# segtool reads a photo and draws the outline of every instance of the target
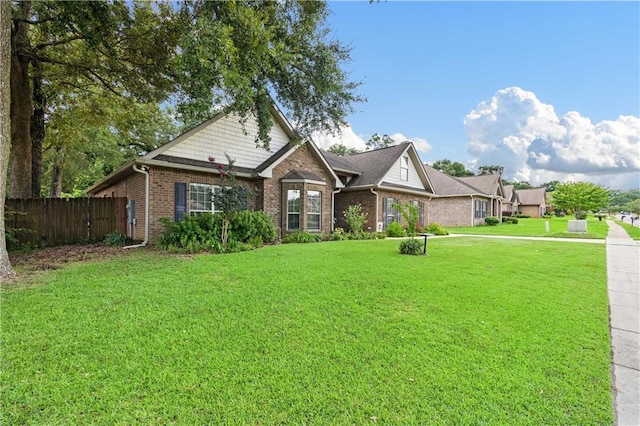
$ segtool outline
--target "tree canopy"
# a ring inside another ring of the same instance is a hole
[[[578,219],[584,219],[588,211],[598,211],[608,206],[609,202],[610,191],[600,185],[588,182],[568,182],[566,183],[558,184],[555,191],[551,194],[553,207],[558,210],[566,210],[573,214]]]
[[[470,170],[466,169],[462,163],[456,161],[454,162],[446,158],[444,159],[435,161],[432,165],[433,168],[449,175],[458,177],[471,176],[475,175]]]
[[[366,142],[367,150],[371,150],[385,148],[393,145],[396,143],[391,137],[386,134],[382,135],[382,136],[375,132]]]
[[[356,154],[362,152],[356,148],[350,148],[346,146],[343,144],[333,144],[328,148],[328,152],[329,152],[341,157]]]
[[[143,1],[99,1],[87,2],[31,1],[12,2],[11,50],[12,66],[12,160],[9,179],[9,197],[40,196],[41,172],[52,169],[52,159],[61,157],[45,153],[53,141],[47,136],[55,121],[69,121],[70,110],[81,111],[78,103],[97,106],[94,121],[101,118],[101,125],[91,124],[92,128],[110,131],[117,126],[119,117],[109,114],[100,116],[99,111],[121,101],[112,98],[127,99],[131,114],[140,109],[134,103],[140,104],[147,111],[162,102],[175,104],[177,114],[173,117],[187,126],[191,126],[210,117],[214,111],[236,112],[243,121],[253,114],[260,123],[255,145],[268,148],[271,123],[270,107],[275,100],[283,107],[302,136],[317,130],[336,132],[345,122],[345,116],[353,110],[353,104],[365,99],[356,93],[359,83],[351,81],[341,67],[350,57],[350,49],[331,39],[326,22],[328,10],[325,2],[288,1],[284,2],[212,2],[201,0],[151,3]],[[68,156],[73,147],[66,139],[62,144]],[[146,135],[139,135],[142,141],[154,135],[153,129],[147,129]]]

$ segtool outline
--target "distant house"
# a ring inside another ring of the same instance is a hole
[[[435,195],[429,205],[429,222],[451,227],[484,225],[484,218],[488,216],[494,216],[501,219],[505,192],[501,182],[501,176],[497,174],[463,177],[453,177],[437,170],[424,163],[424,169],[432,186]]]
[[[527,215],[533,218],[539,218],[543,216],[546,211],[547,206],[546,203],[546,192],[544,188],[536,188],[532,189],[516,190],[518,201],[518,212],[521,214]]]
[[[333,226],[334,196],[345,186],[313,142],[294,143],[296,136],[291,125],[276,107],[272,107],[274,125],[270,132],[270,151],[256,147],[257,122],[249,119],[243,126],[237,116],[220,113],[161,147],[127,163],[88,189],[89,194],[99,197],[119,196],[129,198],[129,235],[135,239],[147,241],[157,238],[164,228],[158,220],[163,217],[178,220],[186,215],[217,211],[211,195],[225,183],[221,173],[227,165],[226,154],[235,161],[233,170],[239,183],[245,187],[250,195],[247,203],[249,208],[264,211],[272,215],[283,234],[299,230],[314,232],[330,232]]]
[[[503,207],[502,211],[504,216],[510,216],[518,211],[518,207],[519,203],[518,202],[517,193],[514,185],[504,185],[504,196]]]
[[[397,202],[414,204],[419,209],[419,225],[424,226],[428,223],[429,213],[429,203],[433,196],[433,190],[414,146],[410,141],[394,146],[341,157],[328,152],[322,152],[334,171],[339,176],[344,187],[337,190],[335,197],[335,208],[336,226],[347,228],[343,213],[349,205],[360,204],[368,217],[364,229],[383,231],[389,224],[395,221],[402,222],[401,213],[392,206]]]

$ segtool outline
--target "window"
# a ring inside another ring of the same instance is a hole
[[[300,190],[287,190],[287,230],[298,230],[300,227]]]
[[[383,214],[384,230],[391,223],[395,221],[399,221],[399,213],[393,206],[396,200],[391,197],[386,197],[383,201]]]
[[[408,156],[404,156],[401,158],[400,173],[400,179],[404,181],[408,181],[409,164],[409,160]]]
[[[314,231],[319,231],[321,227],[322,196],[320,191],[307,191],[307,230]]]
[[[204,212],[209,212],[214,213],[216,212],[213,201],[213,195],[214,191],[219,190],[219,187],[205,184],[192,184],[190,184],[189,214],[198,214]]]
[[[474,203],[474,217],[477,218],[485,218],[487,215],[487,201],[479,200],[475,200]]]

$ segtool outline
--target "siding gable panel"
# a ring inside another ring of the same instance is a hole
[[[256,120],[252,117],[242,126],[237,115],[228,115],[213,122],[208,126],[189,136],[179,143],[163,152],[164,155],[202,161],[208,161],[208,157],[214,157],[217,163],[227,164],[225,153],[229,154],[235,161],[235,166],[254,169],[265,161],[290,141],[285,132],[275,120],[270,133],[271,139],[269,152],[256,146],[255,139],[258,132],[258,126]]]
[[[397,160],[385,175],[383,179],[383,182],[424,190],[425,188],[416,169],[414,162],[412,160],[411,155],[407,152]],[[409,157],[408,166],[408,180],[401,180],[401,167],[402,157]]]

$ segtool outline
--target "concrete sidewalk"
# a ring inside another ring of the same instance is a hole
[[[616,417],[615,425],[624,426],[635,426],[640,425],[640,244],[629,237],[625,230],[613,221],[608,219],[609,232],[606,241],[607,270],[612,354],[612,369],[614,408]]]

